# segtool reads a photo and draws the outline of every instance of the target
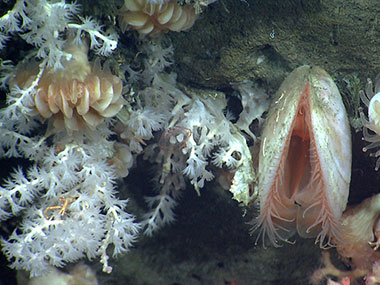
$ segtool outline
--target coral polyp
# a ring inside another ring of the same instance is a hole
[[[64,51],[72,56],[70,60],[63,60],[63,69],[58,69],[48,68],[38,75],[38,64],[35,62],[31,62],[20,65],[14,79],[10,84],[12,89],[21,91],[30,88],[31,84],[35,83],[33,100],[36,113],[42,116],[43,119],[53,118],[54,126],[55,129],[66,129],[70,131],[76,131],[81,129],[86,126],[91,128],[95,128],[106,118],[112,117],[121,109],[124,104],[122,97],[122,80],[116,76],[112,75],[108,67],[101,68],[100,62],[96,61],[91,65],[87,58],[88,45],[84,43],[76,44],[70,41]]]
[[[161,34],[166,31],[184,31],[190,28],[194,24],[196,17],[195,9],[189,5],[180,6],[173,0],[157,4],[144,0],[126,0],[124,5],[120,11],[120,25],[122,30],[124,31],[129,28],[137,30],[141,36],[152,36]]]
[[[371,149],[380,147],[380,79],[378,75],[375,81],[375,87],[371,79],[367,80],[365,91],[360,91],[360,96],[362,101],[368,108],[368,120],[365,116],[362,109],[360,109],[360,116],[363,126],[363,140],[371,143],[363,148],[364,153],[365,152]],[[380,149],[375,152],[371,153],[371,156],[378,157],[380,156]],[[378,158],[376,162],[375,170],[378,170],[380,166],[380,158]]]

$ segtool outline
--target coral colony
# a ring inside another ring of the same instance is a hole
[[[7,89],[6,106],[0,110],[0,154],[2,158],[22,158],[29,161],[29,166],[19,166],[0,185],[0,221],[19,215],[21,222],[13,232],[1,240],[2,251],[15,269],[29,271],[31,277],[56,274],[65,279],[78,278],[90,270],[83,264],[73,269],[75,277],[55,269],[84,258],[99,259],[105,272],[111,273],[108,253],[113,249],[113,257],[126,252],[141,233],[150,235],[165,224],[174,221],[174,210],[181,193],[189,182],[199,194],[205,183],[214,179],[216,174],[212,169],[221,168],[230,174],[217,177],[222,186],[231,191],[234,199],[246,205],[257,202],[261,212],[253,222],[255,229],[275,245],[287,241],[295,231],[304,237],[315,237],[320,246],[336,245],[340,256],[351,260],[353,272],[340,271],[331,264],[328,254],[324,254],[324,268],[315,272],[311,280],[316,284],[329,274],[341,279],[341,283],[365,276],[374,282],[380,280],[379,254],[374,251],[380,246],[379,222],[380,202],[377,196],[345,211],[349,187],[351,163],[350,130],[339,92],[330,76],[320,68],[303,66],[291,73],[280,88],[271,106],[268,95],[249,81],[231,85],[240,95],[242,111],[236,119],[227,108],[227,99],[223,93],[209,90],[197,90],[182,86],[176,82],[176,74],[167,71],[172,62],[173,48],[143,39],[153,35],[159,38],[164,32],[189,30],[194,23],[200,6],[204,7],[215,1],[194,1],[193,5],[179,5],[173,0],[127,0],[117,12],[121,31],[136,30],[142,40],[138,52],[146,55],[143,70],[135,70],[126,63],[115,69],[111,60],[106,60],[118,47],[120,34],[108,31],[93,18],[81,16],[81,6],[61,0],[18,0],[12,9],[0,18],[0,48],[7,47],[17,36],[35,48],[14,67],[7,59],[1,62],[1,86]],[[157,166],[155,181],[159,187],[157,195],[145,198],[149,209],[139,221],[128,209],[128,200],[120,200],[117,182],[128,175],[138,155]],[[371,143],[365,150],[379,146],[379,135],[369,134],[368,129],[378,134],[378,88],[369,83],[361,98],[369,108],[369,119],[361,112],[365,139]],[[250,126],[255,119],[261,129],[263,120],[262,114],[269,109],[261,138],[258,169],[254,169],[249,142],[260,142]],[[338,152],[343,159],[336,159],[330,154]],[[89,61],[88,54],[90,50],[94,56]],[[297,156],[297,146],[303,155]],[[112,70],[120,70],[118,77]]]
[[[161,226],[174,220],[173,210],[179,193],[189,180],[197,191],[215,177],[208,164],[236,171],[231,188],[236,198],[248,204],[249,198],[249,186],[254,180],[251,155],[244,136],[225,116],[226,100],[223,94],[215,93],[199,97],[195,92],[184,92],[177,87],[175,74],[165,74],[162,69],[171,64],[172,48],[163,49],[159,44],[146,44],[143,48],[149,57],[142,72],[133,71],[129,66],[124,68],[129,75],[125,81],[145,84],[132,105],[124,98],[133,91],[123,89],[123,80],[112,73],[110,66],[96,58],[90,62],[87,55],[89,49],[102,56],[109,56],[117,47],[117,33],[105,33],[95,19],[80,17],[80,6],[62,1],[16,1],[15,7],[0,19],[0,43],[3,48],[16,34],[35,47],[35,51],[14,67],[7,60],[2,63],[2,85],[7,87],[7,106],[0,110],[0,138],[2,158],[22,157],[29,160],[32,166],[16,168],[0,187],[0,218],[2,222],[13,216],[22,216],[22,222],[9,237],[1,241],[2,250],[10,261],[12,268],[28,270],[31,277],[47,274],[53,270],[51,266],[60,267],[83,258],[99,258],[105,272],[111,272],[112,268],[108,263],[107,249],[110,245],[115,256],[127,251],[141,230],[150,235]],[[139,223],[127,209],[127,200],[118,199],[117,180],[127,175],[138,154],[159,165],[158,178],[160,190],[157,196],[146,198],[151,209]],[[262,115],[269,103],[266,96],[254,98],[253,88],[241,93],[245,103],[261,104],[265,107],[242,114],[243,127]],[[172,28],[176,21],[187,22],[187,12],[180,12],[171,22]],[[122,15],[122,29],[130,24],[130,17]],[[132,2],[127,1],[121,12],[125,12]],[[175,5],[167,4],[172,13]],[[167,17],[156,13],[152,17]],[[134,24],[143,26],[137,19]]]

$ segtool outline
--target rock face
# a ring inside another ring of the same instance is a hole
[[[276,90],[287,73],[303,64],[319,65],[338,79],[357,71],[362,79],[375,76],[380,59],[377,55],[380,44],[379,30],[377,20],[380,10],[380,2],[376,0],[364,0],[360,1],[350,0],[292,0],[288,1],[266,0],[247,1],[223,0],[210,5],[188,33],[171,34],[176,52],[176,61],[179,66],[182,81],[194,83],[198,85],[216,88],[226,87],[232,82],[241,81],[245,79],[259,79],[269,83]]]

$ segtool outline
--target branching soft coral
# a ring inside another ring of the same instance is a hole
[[[85,31],[90,35],[91,41],[91,47],[100,54],[105,55],[109,55],[117,46],[117,38],[115,34],[106,35],[101,32],[101,27],[92,18],[84,18],[82,23],[75,23],[73,19],[80,12],[79,5],[75,4],[68,4],[63,0],[58,1],[44,0],[18,0],[11,11],[0,18],[0,49],[5,46],[6,41],[10,39],[10,35],[17,32],[26,42],[38,48],[37,56],[42,59],[46,59],[48,68],[53,67],[56,69],[62,69],[62,59],[70,60],[70,54],[64,52],[65,41],[64,36],[67,31],[76,32],[76,38],[80,38],[82,32]]]
[[[132,110],[122,120],[124,127],[120,126],[121,137],[131,137],[129,133],[142,133],[151,123],[145,118],[146,122],[138,125],[130,123],[138,120],[138,113],[148,109],[151,113],[150,118],[161,115],[160,119],[154,119],[159,123],[153,131],[164,129],[158,142],[150,142],[144,151],[144,157],[160,166],[155,179],[160,185],[159,194],[155,197],[148,198],[149,206],[153,208],[144,217],[145,232],[150,234],[166,223],[173,221],[174,217],[173,211],[175,204],[175,199],[178,199],[180,191],[186,187],[183,176],[187,177],[198,193],[204,186],[206,181],[211,181],[214,177],[211,165],[228,169],[235,174],[231,187],[235,199],[246,204],[254,198],[250,193],[250,185],[254,180],[251,155],[244,138],[238,129],[224,116],[223,109],[227,106],[224,94],[204,94],[200,95],[190,89],[185,92],[178,88],[175,74],[167,74],[161,73],[154,76],[152,86],[141,91],[137,106],[141,106],[142,110]],[[149,131],[147,137],[141,136],[140,147],[136,151],[140,152],[143,148],[142,146],[154,135]],[[130,140],[129,145],[133,145]]]
[[[53,138],[54,146],[39,148],[34,165],[24,172],[20,170],[16,171],[4,186],[0,187],[0,218],[4,220],[23,211],[23,224],[6,240],[2,239],[2,248],[9,260],[13,260],[12,267],[18,269],[26,269],[34,276],[42,274],[49,270],[49,264],[60,267],[84,257],[93,258],[99,255],[104,265],[104,270],[108,272],[112,269],[107,264],[107,256],[106,249],[110,244],[114,244],[114,256],[127,250],[135,239],[140,226],[134,221],[134,217],[125,211],[127,201],[117,200],[114,182],[117,177],[114,167],[107,162],[109,154],[113,152],[113,142],[106,140],[110,132],[105,128],[95,132],[90,130],[86,135],[82,133],[75,133],[71,138],[57,135]]]
[[[79,12],[77,4],[67,4],[63,1],[18,0],[13,9],[0,19],[0,28],[3,33],[20,33],[25,40],[38,48],[37,55],[41,60],[27,58],[13,70],[7,67],[5,79],[10,91],[7,95],[7,106],[0,110],[0,158],[21,157],[29,161],[31,166],[15,170],[0,188],[0,220],[4,221],[13,216],[21,215],[22,222],[9,237],[1,240],[2,249],[14,269],[30,271],[31,277],[47,273],[54,266],[60,267],[85,257],[92,258],[99,257],[105,272],[111,272],[112,268],[108,263],[107,247],[113,246],[114,256],[127,251],[135,239],[140,228],[134,217],[126,211],[127,200],[118,200],[115,181],[127,172],[115,163],[120,148],[113,139],[113,118],[124,105],[121,79],[113,75],[107,65],[101,66],[97,59],[92,65],[87,58],[88,45],[81,32],[86,31],[90,37],[90,46],[98,53],[107,55],[116,47],[117,41],[111,36],[105,36],[93,19],[84,19],[82,24],[72,22],[72,16]],[[134,159],[129,156],[121,156],[130,163],[125,168],[130,167]]]
[[[249,189],[255,178],[250,151],[240,129],[225,116],[226,101],[224,93],[188,89],[176,83],[176,74],[162,73],[172,62],[172,47],[164,49],[159,45],[148,45],[143,49],[148,57],[143,63],[145,69],[134,79],[142,81],[128,91],[133,95],[128,102],[122,98],[122,80],[112,74],[106,64],[102,67],[97,59],[92,65],[87,58],[88,45],[82,34],[84,30],[89,36],[89,47],[101,54],[107,54],[116,47],[115,37],[104,35],[92,18],[83,19],[81,24],[72,22],[72,16],[78,13],[77,6],[63,1],[19,0],[12,11],[0,19],[0,26],[3,32],[24,34],[26,40],[37,47],[40,61],[27,59],[17,67],[16,72],[6,76],[10,91],[7,95],[7,106],[0,111],[0,157],[22,157],[29,160],[31,167],[16,170],[0,188],[0,219],[5,220],[20,214],[23,221],[8,238],[1,241],[4,252],[14,268],[29,270],[32,276],[46,273],[53,266],[61,267],[84,257],[92,258],[99,257],[105,272],[111,272],[106,249],[113,245],[114,255],[127,251],[142,226],[148,235],[175,219],[174,209],[188,179],[199,194],[206,182],[213,179],[215,166],[229,171],[233,178],[230,190],[237,200],[246,204],[254,198]],[[139,153],[157,165],[156,178],[158,187],[156,196],[146,198],[148,209],[141,224],[136,222],[134,216],[126,211],[127,200],[118,200],[115,185],[118,178],[127,176]],[[247,132],[250,120],[260,117],[261,113],[252,118],[251,112],[245,112],[242,127]],[[171,16],[178,12],[177,3],[164,1],[163,5],[173,12]],[[57,15],[60,10],[62,17],[53,22],[47,15]],[[154,18],[168,15],[157,13]],[[37,8],[41,8],[41,15],[37,15]],[[248,98],[243,105],[250,105]]]

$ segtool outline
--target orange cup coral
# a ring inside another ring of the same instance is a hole
[[[107,65],[102,69],[98,60],[94,64],[90,64],[87,57],[88,48],[86,44],[77,45],[71,42],[65,48],[64,52],[71,55],[71,60],[63,60],[63,68],[55,70],[51,68],[44,71],[32,93],[35,111],[45,119],[52,117],[54,128],[59,129],[65,128],[69,131],[74,131],[79,130],[86,126],[93,129],[107,118],[115,116],[124,105],[124,101],[122,97],[122,80],[116,76],[112,75]],[[11,88],[16,85],[18,90],[22,90],[28,88],[37,77],[38,71],[38,64],[33,62],[23,64],[17,68],[16,76],[10,86]]]
[[[337,249],[341,256],[350,260],[354,268],[358,268],[362,270],[366,270],[370,271],[374,262],[380,260],[380,252],[377,250],[380,244],[379,218],[380,212],[380,195],[378,194],[365,200],[360,204],[349,208],[344,214],[342,220],[342,224],[344,228],[344,232],[343,239],[337,243]]]
[[[331,261],[330,253],[326,251],[322,253],[322,262],[325,266],[319,269],[314,272],[311,278],[312,284],[320,284],[320,281],[328,275],[340,278],[345,278],[354,282],[351,284],[362,284],[362,280],[366,280],[366,284],[376,284],[380,278],[380,253],[378,249],[380,245],[380,193],[365,200],[358,205],[350,206],[343,215],[341,223],[343,233],[340,240],[335,240],[337,249],[341,259],[350,270],[343,270],[335,266]],[[343,284],[342,279],[339,284]]]
[[[120,11],[120,26],[123,32],[129,28],[137,30],[140,35],[144,36],[149,35],[149,36],[158,35],[166,31],[184,31],[190,28],[194,23],[196,19],[195,9],[191,5],[179,6],[175,0],[168,1],[161,4],[153,4],[146,0],[125,0],[124,5]]]

